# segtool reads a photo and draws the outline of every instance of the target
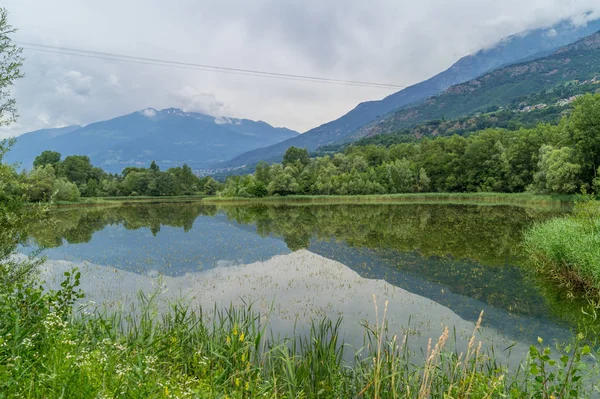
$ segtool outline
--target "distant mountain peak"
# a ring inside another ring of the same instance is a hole
[[[21,162],[24,168],[30,168],[35,157],[45,150],[59,151],[63,156],[76,155],[88,155],[94,164],[112,172],[119,172],[125,167],[147,165],[153,160],[160,161],[163,167],[181,166],[184,162],[194,169],[202,169],[217,162],[226,160],[250,150],[271,145],[296,136],[298,132],[274,127],[266,123],[243,119],[211,116],[196,112],[186,112],[179,108],[168,108],[160,110],[153,108],[147,108],[104,121],[95,122],[83,127],[75,126],[59,129],[50,129],[22,134],[6,158],[13,162]]]

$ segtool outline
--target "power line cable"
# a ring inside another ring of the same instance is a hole
[[[183,62],[152,58],[131,56],[119,54],[93,51],[59,46],[55,46],[26,42],[15,42],[27,50],[49,53],[91,58],[135,63],[149,65],[172,67],[195,70],[218,72],[249,76],[273,78],[289,80],[346,85],[353,86],[388,89],[403,89],[410,86],[360,81],[336,79],[312,76],[271,72],[218,66]]]

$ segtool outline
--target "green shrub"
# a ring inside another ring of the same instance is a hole
[[[525,246],[537,268],[571,290],[582,290],[597,298],[600,294],[600,202],[590,198],[577,201],[572,215],[547,221],[536,225],[525,234]]]

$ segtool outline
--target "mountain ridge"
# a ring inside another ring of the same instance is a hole
[[[360,103],[355,108],[339,118],[316,127],[295,138],[290,139],[266,148],[257,149],[220,164],[212,165],[217,168],[237,167],[254,164],[261,160],[272,162],[280,161],[286,149],[291,146],[302,147],[313,151],[322,146],[341,142],[358,129],[387,114],[403,107],[409,106],[441,92],[457,84],[473,79],[502,66],[509,65],[532,56],[551,54],[558,49],[600,29],[600,19],[591,21],[584,27],[576,27],[569,21],[563,21],[552,26],[533,30],[523,34],[512,35],[501,40],[493,47],[480,50],[474,54],[463,57],[443,72],[431,78],[388,96],[381,100]],[[556,36],[549,36],[548,31],[555,31]]]
[[[34,131],[19,136],[15,145],[7,155],[7,160],[11,162],[21,162],[22,167],[29,168],[35,157],[45,150],[59,151],[63,156],[74,155],[88,155],[95,165],[111,172],[119,172],[127,166],[147,166],[153,159],[165,167],[177,166],[187,162],[192,168],[201,168],[218,161],[223,160],[252,149],[276,143],[300,134],[289,129],[274,127],[265,122],[225,117],[216,117],[196,112],[186,112],[177,108],[169,108],[161,110],[148,108],[102,121],[94,122],[87,125]]]
[[[386,134],[429,121],[440,119],[462,117],[485,111],[488,107],[504,107],[525,95],[555,89],[562,84],[577,84],[586,79],[597,80],[600,74],[596,66],[600,63],[600,31],[554,51],[550,55],[530,61],[513,64],[487,73],[475,79],[456,85],[416,106],[398,110],[357,130],[351,134],[350,141],[381,134]]]

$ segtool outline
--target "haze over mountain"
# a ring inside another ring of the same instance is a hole
[[[150,108],[105,121],[93,123],[86,126],[71,126],[63,128],[39,130],[22,135],[6,157],[8,162],[20,162],[23,168],[30,168],[35,157],[45,150],[59,151],[63,156],[74,155],[88,155],[94,165],[111,172],[119,172],[127,166],[146,166],[154,159],[164,169],[186,163],[193,168],[201,168],[230,158],[253,149],[270,145],[297,136],[297,132],[283,128],[276,128],[264,122],[230,118],[217,118],[199,113],[186,112],[175,108],[160,110]]]
[[[338,119],[315,128],[299,136],[271,146],[251,151],[219,165],[221,167],[235,167],[255,164],[262,160],[273,162],[279,161],[289,146],[303,147],[313,151],[319,147],[349,139],[353,132],[371,122],[382,117],[391,112],[418,102],[440,93],[454,85],[473,79],[500,67],[521,61],[545,56],[562,47],[600,30],[600,20],[594,20],[583,26],[577,26],[569,21],[563,21],[551,27],[529,31],[505,38],[493,47],[462,58],[447,70],[425,81],[388,96],[382,100],[362,103],[342,117]]]

